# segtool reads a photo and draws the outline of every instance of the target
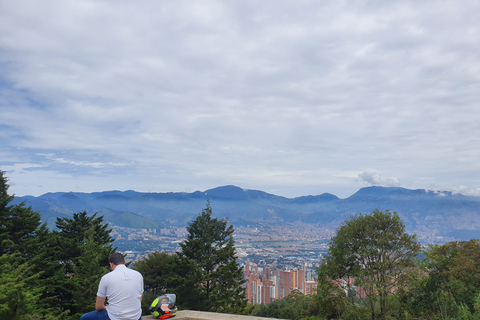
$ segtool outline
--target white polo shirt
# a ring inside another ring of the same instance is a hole
[[[108,306],[107,311],[108,315],[111,320],[136,320],[140,319],[142,313],[141,306],[141,299],[144,289],[143,276],[137,271],[128,268],[122,264],[118,264],[113,271],[103,276],[99,284],[97,295],[108,300]]]

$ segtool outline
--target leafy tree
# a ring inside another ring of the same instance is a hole
[[[312,315],[309,307],[312,305],[313,299],[311,296],[304,295],[304,294],[297,290],[293,290],[288,296],[283,299],[285,304],[281,311],[279,315],[281,319],[286,319],[299,320],[308,316]]]
[[[147,312],[148,308],[157,296],[167,293],[177,293],[177,284],[181,282],[182,278],[178,271],[179,263],[179,259],[177,255],[158,251],[151,253],[146,257],[133,263],[132,268],[138,271],[143,275],[144,281],[144,287],[145,291],[142,303],[142,308]]]
[[[186,279],[179,288],[183,297],[188,296],[189,306],[193,309],[206,311],[235,313],[241,311],[246,305],[246,300],[243,276],[243,269],[239,266],[235,252],[233,235],[234,229],[232,225],[228,226],[227,220],[223,219],[212,218],[212,209],[208,201],[207,206],[197,218],[188,225],[187,230],[189,234],[184,242],[180,244],[182,251],[178,253],[180,258],[181,264],[179,271],[185,272]]]
[[[318,312],[314,297],[305,295],[298,290],[293,290],[290,294],[282,299],[276,300],[267,305],[260,304],[253,305],[249,305],[245,310],[249,315],[263,317],[282,319],[300,320],[301,319],[314,319]]]
[[[401,280],[403,276],[415,266],[415,261],[420,248],[419,244],[415,240],[415,236],[411,236],[406,233],[404,225],[397,213],[388,211],[382,212],[377,209],[368,215],[359,214],[345,221],[338,230],[336,236],[332,237],[327,256],[320,267],[320,273],[335,279],[346,277],[355,278],[355,285],[362,286],[366,289],[372,320],[375,319],[377,303],[379,307],[378,317],[383,320],[388,315],[388,295],[395,293],[402,284]]]
[[[389,309],[392,317],[401,318],[409,318],[409,315],[415,315],[422,307],[418,294],[420,288],[424,287],[424,285],[426,278],[426,274],[422,265],[421,261],[417,261],[417,266],[406,271],[399,279],[399,284],[394,295],[389,296]],[[422,311],[418,314],[422,316],[425,315]]]
[[[259,316],[266,314],[266,310],[267,306],[264,304],[255,304],[247,303],[247,305],[242,311],[240,314],[242,315]]]
[[[346,302],[347,297],[343,289],[335,285],[325,276],[319,273],[318,278],[318,283],[316,292],[313,296],[313,303],[310,307],[312,315],[317,315],[324,319],[338,319],[343,314],[346,309],[347,301]]]
[[[480,240],[475,239],[468,241],[460,241],[450,242],[441,246],[438,245],[432,246],[426,257],[429,262],[429,273],[431,282],[436,286],[452,293],[455,297],[456,303],[465,303],[473,310],[474,298],[480,291],[480,273],[477,271],[480,270]]]
[[[419,314],[423,313],[443,317],[452,317],[456,315],[460,312],[467,313],[465,312],[475,313],[478,305],[477,298],[480,293],[480,254],[480,240],[476,239],[468,241],[455,241],[447,243],[443,245],[431,245],[426,252],[426,256],[424,260],[425,267],[429,275],[419,285],[411,294],[415,297],[415,311]]]

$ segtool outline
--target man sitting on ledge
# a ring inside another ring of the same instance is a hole
[[[99,284],[96,300],[95,308],[96,310],[83,315],[79,320],[142,320],[142,315],[141,304],[144,288],[143,276],[138,272],[126,267],[123,254],[117,252],[112,254],[109,258],[109,262],[112,272],[103,276]],[[108,301],[108,309],[105,305],[106,298]]]

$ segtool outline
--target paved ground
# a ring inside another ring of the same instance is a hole
[[[183,311],[178,311],[175,317],[168,319],[177,320],[264,320],[268,319],[272,320],[272,318],[257,317],[226,314],[205,312],[198,311],[182,310]],[[151,316],[143,316],[142,320],[151,320],[154,318]]]

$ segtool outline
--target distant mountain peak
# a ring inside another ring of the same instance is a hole
[[[283,197],[273,195],[262,191],[256,190],[245,189],[232,185],[228,185],[206,190],[205,193],[206,197],[210,199],[220,199],[243,200],[261,199],[263,198],[267,199],[276,198],[281,198]]]
[[[392,187],[372,186],[362,188],[355,193],[347,199],[352,200],[356,200],[364,198],[402,197],[405,198],[432,197],[445,198],[443,197],[458,198],[462,198],[469,197],[464,195],[452,193],[451,191],[446,191],[418,189],[413,190],[400,187]]]
[[[328,193],[322,193],[324,194],[313,196],[313,195],[297,197],[293,199],[295,202],[300,203],[308,203],[321,202],[338,200],[340,199],[336,196],[332,194]]]
[[[364,187],[360,189],[355,193],[351,196],[346,199],[354,199],[370,197],[375,197],[389,195],[396,193],[400,193],[399,194],[412,191],[401,187],[392,187],[374,186],[370,186],[368,187]],[[425,192],[424,189],[423,192]]]

